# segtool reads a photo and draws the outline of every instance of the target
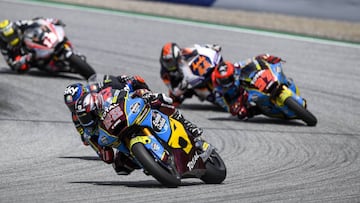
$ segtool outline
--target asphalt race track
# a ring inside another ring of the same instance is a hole
[[[49,76],[35,70],[25,75],[17,75],[10,72],[4,61],[0,59],[0,131],[0,202],[167,202],[360,202],[360,196],[360,118],[360,98],[358,89],[360,77],[358,62],[360,54],[360,46],[339,43],[231,29],[222,27],[117,13],[81,9],[74,7],[50,7],[45,5],[25,4],[20,2],[0,1],[0,18],[27,19],[37,16],[61,18],[65,23],[68,36],[78,51],[86,55],[89,62],[99,74],[139,74],[144,77],[154,91],[167,92],[160,79],[158,59],[161,47],[166,41],[175,41],[183,46],[195,43],[217,43],[222,45],[224,57],[232,62],[266,52],[283,57],[288,62],[284,65],[285,73],[294,79],[308,103],[308,108],[318,119],[317,127],[307,127],[300,121],[281,121],[260,116],[246,122],[240,121],[206,103],[199,102],[196,98],[186,101],[182,108],[184,115],[204,129],[204,137],[216,147],[227,165],[228,176],[222,185],[206,185],[196,179],[185,179],[178,189],[163,188],[154,178],[137,171],[128,176],[117,176],[111,166],[103,163],[90,148],[82,145],[70,118],[69,112],[63,102],[63,91],[68,84],[82,81],[77,75]]]

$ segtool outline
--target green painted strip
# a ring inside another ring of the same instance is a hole
[[[106,13],[120,16],[142,18],[140,19],[174,23],[203,27],[215,29],[259,35],[268,36],[278,38],[294,40],[323,44],[330,45],[340,46],[354,48],[360,48],[360,42],[344,41],[331,39],[311,36],[298,34],[294,34],[289,32],[281,32],[262,29],[258,29],[249,27],[219,24],[208,22],[185,19],[181,18],[169,17],[160,16],[160,15],[147,14],[136,12],[120,10],[108,8],[101,8],[93,6],[80,5],[72,3],[55,2],[47,0],[20,0],[21,2],[38,5],[45,6],[59,7],[67,9],[77,9],[87,11],[97,12],[102,13]]]

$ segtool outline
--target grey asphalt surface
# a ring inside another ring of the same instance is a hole
[[[76,49],[86,55],[89,62],[99,74],[141,74],[154,91],[167,92],[159,77],[158,56],[162,45],[168,41],[175,41],[183,46],[195,43],[209,43],[216,42],[222,45],[224,58],[234,61],[267,52],[283,57],[288,62],[284,65],[285,73],[297,83],[303,96],[307,99],[309,110],[315,114],[319,121],[317,127],[308,127],[299,121],[280,121],[260,116],[247,122],[240,121],[206,103],[199,102],[196,98],[186,101],[182,108],[184,115],[204,129],[204,138],[217,147],[228,168],[228,178],[220,185],[206,185],[195,179],[184,180],[182,186],[176,189],[164,188],[150,176],[146,176],[139,170],[128,176],[117,176],[111,167],[98,160],[91,149],[82,145],[71,121],[69,113],[63,102],[63,91],[68,84],[81,81],[76,75],[52,77],[33,71],[25,75],[10,74],[4,61],[0,59],[0,87],[2,94],[0,101],[1,154],[0,159],[0,202],[170,202],[360,202],[360,158],[359,121],[360,97],[355,89],[359,86],[360,70],[354,67],[360,56],[360,47],[343,44],[328,44],[323,42],[264,35],[214,27],[182,23],[140,16],[122,15],[110,12],[97,12],[74,8],[59,8],[5,1],[0,1],[0,18],[27,19],[35,16],[48,16],[60,18],[66,23],[66,30]]]
[[[261,12],[276,13],[297,16],[314,18],[327,19],[355,22],[360,22],[360,1],[356,0],[290,0],[250,0],[217,0],[213,5],[213,7],[231,9],[239,9],[249,11]]]

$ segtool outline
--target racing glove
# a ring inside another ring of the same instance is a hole
[[[55,25],[59,25],[63,27],[67,26],[66,25],[62,20],[58,19],[54,19],[54,23]]]
[[[210,48],[217,52],[220,52],[222,48],[220,45],[216,44],[206,44],[205,46],[206,48]]]
[[[243,89],[243,93],[237,98],[235,102],[233,102],[230,106],[230,112],[233,116],[237,116],[239,119],[246,120],[248,117],[248,110],[246,106],[247,99],[248,97],[248,93],[244,90]]]
[[[257,55],[256,59],[264,60],[268,62],[269,63],[274,64],[284,61],[279,57],[267,54],[262,54],[258,56]]]
[[[30,53],[23,56],[19,56],[21,55],[16,56],[14,61],[10,65],[12,69],[18,72],[23,72],[27,71],[30,67],[30,65],[29,64],[33,57],[33,55],[34,54]]]

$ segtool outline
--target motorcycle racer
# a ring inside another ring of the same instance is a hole
[[[97,108],[94,110],[94,104],[98,104],[102,102],[102,96],[94,97],[89,95],[95,95],[101,91],[107,89],[125,90],[131,92],[136,92],[135,95],[141,96],[152,102],[152,105],[161,107],[163,103],[171,104],[172,100],[163,94],[156,94],[151,92],[144,80],[144,79],[139,76],[135,76],[131,77],[124,75],[116,77],[109,75],[105,75],[103,81],[103,82],[91,84],[85,87],[74,84],[68,86],[64,93],[64,99],[72,114],[73,121],[76,128],[79,133],[84,144],[91,146],[102,160],[108,164],[112,163],[115,170],[118,175],[128,175],[135,167],[128,158],[128,157],[118,152],[115,156],[112,148],[108,146],[103,146],[98,143],[98,139],[99,133],[98,129],[99,119],[95,114]],[[177,112],[174,116],[174,118],[182,122],[189,131],[193,133],[194,136],[199,136],[202,132],[202,130],[188,120],[184,119],[181,113]],[[172,106],[168,105],[166,109],[170,109],[170,111]],[[81,109],[85,109],[86,111],[81,111]]]
[[[201,89],[212,89],[207,84],[210,80],[210,75],[214,67],[222,61],[222,55],[220,54],[221,48],[219,45],[213,44],[209,44],[203,45],[195,44],[191,47],[187,47],[181,48],[176,42],[167,42],[162,48],[159,61],[161,66],[160,75],[164,83],[168,87],[170,96],[174,101],[174,105],[179,106],[185,98],[191,98],[194,94],[198,96],[200,100],[207,100],[211,102],[213,101],[213,97]]]
[[[76,129],[80,135],[82,141],[85,146],[90,145],[92,148],[104,162],[109,163],[113,163],[114,155],[112,148],[108,147],[103,147],[98,144],[96,137],[98,133],[97,125],[96,124],[96,120],[93,121],[94,125],[84,125],[80,122],[78,117],[75,112],[75,105],[78,100],[84,95],[90,92],[98,92],[105,88],[110,87],[118,89],[129,89],[129,91],[133,91],[135,89],[139,89],[148,88],[147,84],[145,83],[144,79],[139,76],[135,76],[131,77],[125,75],[117,76],[108,75],[104,75],[102,82],[94,83],[88,85],[84,85],[80,83],[71,84],[67,86],[64,92],[64,101],[71,113],[72,120],[74,124]],[[122,169],[118,167],[116,170],[121,171]]]
[[[231,62],[227,61],[221,63],[216,67],[211,76],[212,81],[214,88],[214,94],[216,103],[224,109],[225,111],[230,112],[233,116],[237,116],[239,119],[246,120],[256,114],[256,109],[252,108],[250,103],[249,105],[247,101],[248,97],[248,92],[241,86],[245,83],[249,83],[251,79],[247,79],[241,76],[245,74],[243,69],[249,66],[254,66],[252,73],[246,73],[246,75],[251,75],[251,78],[255,76],[256,72],[268,68],[265,62],[273,64],[278,63],[283,60],[280,58],[272,55],[266,54],[262,54],[255,57],[236,63],[232,64]]]
[[[61,20],[52,18],[46,18],[38,17],[31,20],[19,20],[13,22],[7,19],[0,21],[0,50],[5,60],[11,69],[19,73],[23,73],[29,70],[32,65],[33,60],[35,60],[35,54],[27,51],[24,46],[23,41],[23,35],[26,29],[33,25],[37,20],[43,20],[47,21],[56,25],[60,25],[65,26],[65,25]]]

